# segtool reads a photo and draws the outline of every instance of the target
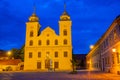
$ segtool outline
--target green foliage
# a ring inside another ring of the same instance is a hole
[[[20,60],[24,61],[24,45],[20,48],[22,49],[13,49],[11,50],[14,58],[17,59],[22,59]]]
[[[77,64],[75,60],[73,59],[71,60],[72,66],[73,73],[75,70],[76,72],[76,66]]]

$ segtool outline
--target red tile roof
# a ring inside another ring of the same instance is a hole
[[[23,62],[19,59],[9,59],[7,60],[0,60],[0,65],[18,65],[18,63]]]
[[[8,56],[5,51],[0,51],[0,57],[8,57]]]

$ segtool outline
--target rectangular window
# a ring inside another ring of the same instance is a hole
[[[105,57],[105,64],[107,64],[107,57]]]
[[[120,53],[117,52],[117,62],[120,63]]]
[[[38,42],[38,45],[41,45],[42,44],[40,39]]]
[[[64,53],[64,57],[67,57],[68,56],[68,52],[66,50]]]
[[[37,62],[37,69],[41,69],[41,62]]]
[[[47,59],[45,61],[45,68],[50,68],[50,61],[51,60]]]
[[[58,57],[58,52],[55,52],[55,57]]]
[[[108,55],[108,64],[110,64],[110,59]]]
[[[112,61],[114,65],[114,55],[112,53]]]
[[[64,36],[67,36],[67,30],[64,30],[63,32]]]
[[[116,30],[115,28],[113,35],[114,33],[114,40],[118,39],[117,38],[117,35]]]
[[[59,62],[54,62],[54,68],[59,68]]]
[[[32,52],[29,52],[29,58],[32,58]]]
[[[41,52],[38,52],[38,58],[42,57],[41,56]]]

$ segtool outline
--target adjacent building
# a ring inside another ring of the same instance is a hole
[[[113,73],[117,73],[120,74],[120,16],[118,16],[113,22],[108,29],[103,35],[97,42],[92,49],[91,49],[86,57],[87,59],[87,67],[92,70],[100,70]]]
[[[14,59],[14,58],[10,56],[11,55],[7,53],[9,52],[2,50],[0,50],[0,71],[14,71],[19,70],[23,67],[21,67],[22,62],[21,59]]]
[[[48,26],[42,31],[40,30],[41,26],[39,22],[39,18],[37,16],[35,12],[29,17],[29,21],[26,24],[26,36],[25,45],[24,62],[24,70],[42,70],[44,71],[49,70],[53,70],[53,69],[57,71],[71,70],[72,68],[70,60],[72,59],[72,47],[71,30],[72,22],[70,18],[70,17],[66,11],[65,9],[63,13],[60,17],[59,24],[59,34],[56,34],[54,30]]]

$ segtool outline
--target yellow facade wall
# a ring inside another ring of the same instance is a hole
[[[45,68],[45,61],[48,57],[50,59],[50,63],[51,67],[50,65],[51,68],[56,70],[57,71],[61,71],[72,70],[72,63],[70,61],[72,58],[72,45],[71,32],[71,28],[72,22],[71,20],[60,20],[59,23],[59,34],[56,34],[54,30],[49,27],[49,26],[42,31],[40,31],[40,27],[41,27],[39,23],[36,18],[38,18],[37,16],[33,16],[33,15],[28,19],[30,19],[29,22],[26,23],[26,36],[25,47],[24,64],[24,70],[41,70],[45,71],[49,69],[47,68]],[[56,68],[55,69],[54,62],[58,62],[58,68]],[[40,62],[41,63],[40,67],[42,68],[37,68],[37,62]],[[67,14],[65,16],[63,15],[62,14],[63,18],[67,18],[69,19],[69,17]],[[30,32],[33,31],[33,35],[34,36],[30,37]],[[55,44],[55,40],[58,40],[58,44],[56,46]],[[55,52],[58,52],[58,57],[55,57]],[[64,35],[64,30],[66,30],[67,31],[67,35]],[[32,46],[30,46],[30,41],[32,40],[33,42]],[[41,52],[41,57],[38,57],[38,53]],[[48,46],[46,40],[50,40],[49,44]],[[32,58],[29,58],[30,53],[32,53]],[[67,57],[64,56],[64,53],[67,52]],[[39,46],[39,40],[41,40],[41,44]],[[64,40],[67,40],[67,42],[65,45]],[[31,20],[32,19],[34,20]]]

